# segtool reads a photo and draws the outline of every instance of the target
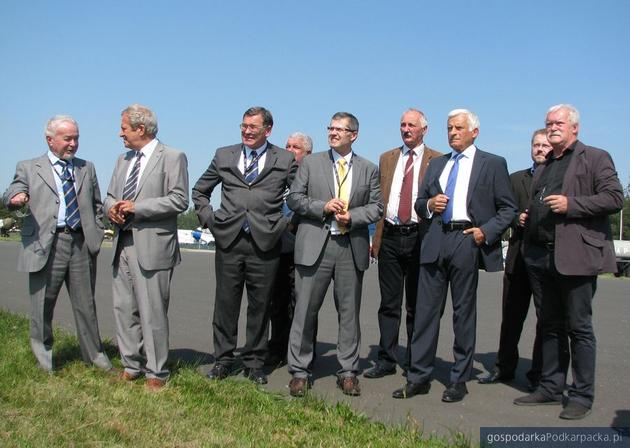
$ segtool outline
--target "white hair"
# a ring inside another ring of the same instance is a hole
[[[75,119],[68,115],[55,115],[48,120],[45,127],[45,136],[50,137],[54,137],[56,134],[59,127],[62,123],[66,122],[70,123],[74,125],[78,132],[79,126]]]
[[[469,127],[468,131],[473,131],[475,129],[479,129],[480,125],[480,121],[476,114],[466,109],[453,109],[448,115],[448,119],[461,115],[466,115]]]
[[[570,123],[575,125],[579,124],[580,116],[579,111],[573,106],[569,104],[558,104],[558,105],[551,106],[547,112],[547,116],[551,113],[556,112],[563,109],[567,110]]]
[[[145,129],[145,132],[148,136],[155,137],[158,131],[158,122],[155,113],[147,107],[136,103],[129,106],[122,111],[121,116],[126,114],[129,118],[129,122],[132,130],[137,129],[139,125],[144,125]]]
[[[291,138],[301,139],[304,144],[306,152],[310,154],[312,152],[313,144],[311,137],[304,133],[300,132],[295,132],[288,136],[289,140]]]
[[[423,128],[428,126],[428,123],[426,117],[423,112],[417,109],[413,108],[408,108],[403,114],[403,116],[408,113],[413,112],[418,113],[420,118],[419,117],[420,124]]]

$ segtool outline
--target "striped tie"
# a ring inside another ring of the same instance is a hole
[[[248,184],[251,184],[255,180],[258,175],[258,168],[257,151],[251,151],[250,158],[251,161],[249,167],[248,165],[245,174],[245,179]]]
[[[62,185],[66,207],[66,211],[65,218],[66,226],[74,230],[78,229],[81,224],[79,211],[73,177],[70,171],[70,164],[62,159],[57,162],[62,168],[62,172],[60,177],[62,181]]]
[[[136,159],[132,169],[126,181],[122,197],[123,200],[130,200],[134,198],[137,186],[138,179],[140,170],[140,161],[143,154],[140,150],[136,154]]]

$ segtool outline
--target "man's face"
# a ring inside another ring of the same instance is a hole
[[[427,127],[422,127],[420,113],[413,111],[409,111],[402,116],[400,124],[400,129],[402,140],[408,148],[413,149],[420,145],[423,142],[423,138],[427,131]]]
[[[255,149],[264,145],[268,137],[271,133],[272,128],[263,126],[263,116],[260,114],[257,115],[249,116],[244,116],[241,126],[241,131],[242,143],[249,148]]]
[[[472,145],[478,135],[479,131],[478,129],[469,130],[467,115],[461,114],[456,116],[449,118],[447,124],[447,128],[449,144],[454,151],[461,152]]]
[[[535,164],[542,164],[546,159],[546,155],[552,148],[547,139],[546,134],[536,134],[533,139],[531,147],[531,157]]]
[[[329,127],[332,129],[328,131],[328,142],[331,148],[343,152],[348,149],[350,149],[352,144],[356,139],[358,135],[358,131],[350,131],[350,120],[347,118],[337,119],[331,120]]]
[[[47,142],[50,149],[57,157],[63,160],[69,160],[73,159],[79,147],[79,133],[77,128],[72,122],[61,122],[57,128],[54,137],[46,137]]]
[[[289,137],[286,144],[286,150],[291,152],[295,155],[296,163],[300,163],[304,156],[307,155],[307,152],[303,139],[294,137]]]
[[[558,110],[550,113],[546,116],[546,122],[547,138],[552,147],[563,149],[571,145],[577,138],[579,127],[579,125],[570,123],[568,110],[562,108]]]
[[[119,135],[123,140],[124,146],[130,149],[135,150],[139,150],[144,147],[145,135],[145,130],[144,125],[140,125],[134,130],[131,126],[128,114],[123,114],[121,122],[121,130]]]

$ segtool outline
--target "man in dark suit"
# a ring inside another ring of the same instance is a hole
[[[242,143],[218,149],[209,167],[193,187],[192,198],[201,224],[213,233],[217,246],[215,261],[216,285],[213,330],[216,362],[207,378],[221,380],[233,373],[239,312],[244,283],[247,289],[247,319],[246,342],[241,355],[247,377],[254,383],[265,384],[268,380],[262,369],[267,353],[270,296],[279,261],[281,236],[287,227],[288,220],[283,213],[283,194],[294,178],[297,167],[293,154],[268,142],[267,137],[272,133],[273,121],[271,113],[263,107],[253,107],[246,111],[240,126]],[[211,195],[218,184],[221,184],[221,207],[215,211],[210,204]]]
[[[313,356],[313,338],[318,314],[330,282],[334,280],[334,298],[339,317],[337,358],[341,366],[336,383],[345,395],[360,396],[360,388],[357,376],[359,364],[360,334],[359,318],[363,273],[369,266],[369,238],[368,225],[379,220],[383,212],[377,169],[375,165],[353,152],[352,145],[358,136],[359,123],[354,115],[344,112],[333,114],[328,130],[329,151],[313,154],[303,160],[286,202],[300,219],[295,246],[296,282],[296,306],[290,334],[288,357],[289,371],[293,376],[288,386],[291,396],[303,396],[311,384],[311,364]]]
[[[416,211],[420,217],[429,221],[429,226],[423,240],[420,256],[419,290],[411,348],[411,362],[406,385],[393,393],[393,398],[408,398],[415,395],[428,393],[433,372],[439,332],[440,318],[444,308],[449,284],[453,303],[453,324],[455,336],[453,349],[455,361],[450,374],[450,382],[442,397],[443,402],[460,402],[467,393],[466,383],[472,375],[476,330],[476,295],[479,267],[489,271],[500,271],[503,267],[501,236],[516,214],[516,206],[510,186],[505,159],[475,148],[474,142],[479,133],[479,121],[476,115],[466,109],[456,109],[449,113],[447,126],[449,143],[454,153],[433,159],[428,168],[415,205]]]
[[[421,220],[413,209],[418,191],[430,160],[442,154],[425,145],[423,140],[428,128],[426,117],[420,110],[409,109],[401,116],[400,129],[403,145],[390,150],[381,155],[379,163],[380,182],[384,203],[384,217],[377,223],[376,231],[372,240],[372,256],[378,260],[379,281],[381,296],[381,302],[378,312],[380,335],[379,349],[375,365],[363,373],[364,378],[378,378],[395,373],[397,363],[406,371],[410,361],[410,342],[412,337],[417,293],[420,245],[424,229]],[[403,293],[406,297],[405,309],[407,338],[406,356],[401,361],[397,359],[396,350],[398,343]]]
[[[479,377],[479,384],[490,384],[507,381],[514,379],[519,358],[518,345],[525,319],[526,319],[532,294],[528,273],[522,255],[523,226],[519,222],[518,217],[512,222],[503,278],[502,319],[500,334],[499,348],[494,369],[486,375]],[[552,149],[546,137],[546,129],[539,129],[532,134],[531,147],[531,157],[533,161],[533,166],[510,175],[511,186],[517,200],[519,214],[524,213],[529,205],[532,178],[536,168],[546,161],[546,154]],[[542,341],[540,333],[540,296],[534,296],[534,304],[537,321],[531,367],[527,374],[530,389],[535,390],[540,379],[542,364]]]
[[[50,373],[53,369],[52,353],[53,339],[52,321],[54,309],[60,289],[65,282],[73,311],[83,360],[105,370],[111,370],[112,366],[103,349],[99,333],[94,296],[94,289],[96,273],[96,258],[100,250],[104,230],[102,222],[102,205],[97,177],[93,163],[75,157],[79,144],[79,126],[72,117],[59,115],[49,119],[46,128],[46,139],[49,149],[47,153],[34,159],[19,162],[12,182],[4,194],[3,201],[8,209],[14,210],[26,205],[30,208],[21,229],[22,245],[18,260],[18,272],[29,272],[29,287],[31,298],[30,342],[32,350],[41,368]]]
[[[534,393],[515,399],[514,404],[524,406],[556,404],[565,404],[559,418],[572,420],[584,418],[590,413],[594,397],[596,344],[592,323],[592,301],[596,289],[597,275],[607,272],[616,272],[616,263],[608,215],[619,212],[623,205],[624,195],[612,159],[606,151],[585,145],[577,139],[579,128],[579,113],[572,105],[560,104],[550,108],[546,117],[547,137],[554,150],[549,153],[547,162],[537,171],[533,180],[532,195],[527,216],[524,257],[529,270],[533,290],[542,296],[541,312],[543,363],[539,388]],[[568,389],[568,399],[563,403],[563,395],[569,363],[571,363],[573,383]]]
[[[167,313],[170,299],[170,286],[174,268],[181,261],[177,235],[177,216],[189,207],[187,159],[184,153],[166,146],[157,139],[158,125],[156,115],[147,107],[135,103],[121,112],[121,138],[128,151],[119,156],[108,188],[104,207],[116,230],[113,241],[113,275],[112,290],[117,339],[124,369],[120,377],[126,381],[134,381],[144,374],[148,389],[155,391],[164,387],[170,374],[166,366],[169,352],[169,326]]]

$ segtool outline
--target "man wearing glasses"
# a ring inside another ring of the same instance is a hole
[[[351,113],[339,112],[334,115],[328,128],[329,150],[311,155],[302,161],[287,200],[288,205],[300,218],[295,245],[296,285],[296,306],[289,339],[288,361],[289,371],[293,376],[289,384],[291,396],[303,396],[311,385],[311,363],[313,356],[313,339],[318,313],[331,280],[334,280],[334,298],[339,317],[337,357],[341,367],[338,373],[337,384],[344,394],[352,396],[361,395],[357,376],[359,364],[360,333],[359,318],[363,273],[369,267],[369,240],[368,225],[379,220],[383,212],[379,183],[378,167],[353,152],[352,145],[358,136],[359,122]]]
[[[213,335],[216,362],[207,378],[221,380],[233,373],[239,312],[244,283],[246,285],[248,302],[246,340],[241,356],[245,369],[245,376],[256,384],[267,384],[267,378],[262,369],[266,357],[270,298],[280,254],[280,238],[289,223],[283,213],[283,193],[290,185],[297,169],[293,154],[266,141],[272,130],[273,120],[271,113],[263,107],[252,107],[246,111],[240,126],[242,143],[218,149],[209,167],[193,187],[192,199],[201,224],[213,233],[217,246],[215,260],[216,286],[213,326]],[[221,183],[221,202],[219,209],[213,210],[210,202],[213,191]]]

